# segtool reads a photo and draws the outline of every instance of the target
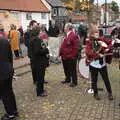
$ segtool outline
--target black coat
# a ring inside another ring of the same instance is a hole
[[[37,37],[33,39],[31,43],[30,50],[31,48],[31,56],[32,64],[36,67],[48,67],[49,65],[49,51],[45,44],[44,44],[43,40]]]
[[[28,30],[30,31],[25,32],[24,37],[24,43],[27,48],[28,52],[28,56],[31,60],[31,47],[30,49],[32,38],[32,30]]]
[[[120,28],[114,28],[111,33],[111,36],[115,36],[115,34],[117,38],[120,39]]]
[[[13,75],[13,58],[11,48],[9,43],[8,40],[7,40],[4,38],[0,38],[0,80],[4,80],[8,78]]]

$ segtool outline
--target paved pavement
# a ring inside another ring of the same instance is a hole
[[[99,76],[98,87],[105,89],[104,90],[99,92],[101,99],[102,100],[98,101],[94,100],[93,95],[87,93],[87,90],[90,86],[89,82],[78,75],[78,86],[74,88],[69,87],[69,85],[65,85],[61,84],[61,81],[64,80],[64,76],[63,69],[61,64],[51,64],[49,68],[47,70],[45,79],[49,82],[45,87],[48,93],[48,96],[44,98],[38,97],[36,95],[36,90],[35,85],[33,85],[30,67],[29,64],[29,60],[28,56],[17,60],[14,60],[14,67],[18,78],[17,79],[13,81],[13,87],[15,92],[16,98],[17,103],[20,116],[17,120],[120,120],[120,108],[118,105],[120,102],[120,71],[118,68],[118,63],[115,59],[112,64],[108,66],[108,70],[110,79],[112,85],[114,100],[110,102],[107,98],[107,93],[102,80]],[[50,48],[52,48],[51,50],[55,56],[57,56],[59,48],[60,39],[59,37],[57,42],[55,38],[50,38],[51,42],[49,41]],[[4,115],[4,110],[3,105],[0,101],[0,116]],[[57,47],[52,44],[56,43]],[[52,51],[55,47],[56,51]]]
[[[120,108],[118,105],[120,102],[120,71],[118,68],[118,64],[117,62],[113,62],[112,64],[108,66],[109,70],[109,75],[112,86],[114,99],[113,101],[109,101],[107,98],[107,93],[102,80],[99,77],[98,86],[98,87],[102,88],[105,90],[99,92],[101,99],[102,100],[98,101],[94,100],[92,94],[88,94],[86,91],[89,86],[87,81],[82,78],[81,79],[78,75],[79,82],[77,87],[73,88],[69,87],[69,85],[65,85],[61,84],[61,80],[65,79],[64,78],[64,74],[63,72],[62,65],[60,64],[51,64],[51,66],[47,69],[46,74],[46,81],[47,79],[49,83],[44,86],[48,93],[48,96],[43,98],[41,97],[37,97],[36,94],[36,89],[34,85],[33,84],[32,79],[31,72],[29,72],[25,74],[21,74],[16,81],[13,81],[13,85],[16,96],[17,103],[20,116],[17,120],[120,120]],[[17,68],[16,75],[22,68],[22,72],[27,67],[29,66],[24,66],[25,64],[29,63],[29,60],[26,56],[25,58],[17,60],[14,61],[14,67]],[[4,114],[4,109],[2,104],[0,102],[0,116]]]

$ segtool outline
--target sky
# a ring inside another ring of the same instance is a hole
[[[113,1],[117,2],[119,7],[120,7],[120,0],[107,0],[108,4],[109,3]],[[99,6],[100,5],[102,4],[105,3],[105,0],[98,0]],[[95,4],[96,2],[97,0],[95,0]]]

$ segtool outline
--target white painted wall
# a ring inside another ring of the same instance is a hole
[[[50,15],[49,13],[45,13],[46,15],[46,19],[42,19],[41,14],[42,13],[32,13],[32,20],[34,20],[35,20],[39,23],[41,24],[45,24],[47,29],[48,29],[49,25],[49,21]],[[22,25],[24,30],[26,30],[28,25],[29,25],[29,23],[31,20],[27,20],[26,17],[26,13],[28,12],[21,12],[20,14],[21,18],[20,22],[21,20],[21,25]]]
[[[14,24],[16,23],[12,23],[12,20],[14,17],[17,22],[18,20],[21,26],[22,26],[24,31],[28,30],[27,29],[27,25],[28,27],[29,23],[31,20],[27,20],[26,17],[27,12],[12,11],[8,14],[10,14],[10,16],[13,16],[8,18],[11,19],[10,22],[11,20],[10,24]],[[44,13],[46,17],[44,20],[41,15],[43,13],[32,13],[32,20],[35,20],[39,23],[41,24],[45,24],[47,29],[49,28],[50,13]],[[4,28],[8,30],[7,31],[10,29],[11,28],[7,29],[8,28]],[[5,13],[3,12],[7,12],[3,10],[2,12]],[[3,15],[2,17],[4,17]],[[18,25],[17,27],[19,27]],[[9,21],[8,22],[9,24]]]

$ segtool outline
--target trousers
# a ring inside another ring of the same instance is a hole
[[[97,94],[98,92],[97,85],[98,77],[98,73],[99,71],[103,79],[105,85],[108,92],[109,93],[111,94],[112,93],[111,86],[108,75],[107,68],[106,66],[102,68],[95,68],[91,66],[90,65],[90,70],[92,85],[92,89],[95,91],[93,92]]]
[[[7,114],[12,115],[17,112],[17,109],[15,97],[12,86],[12,76],[4,80],[0,80],[0,95],[2,102],[3,100],[4,107],[7,113]]]

